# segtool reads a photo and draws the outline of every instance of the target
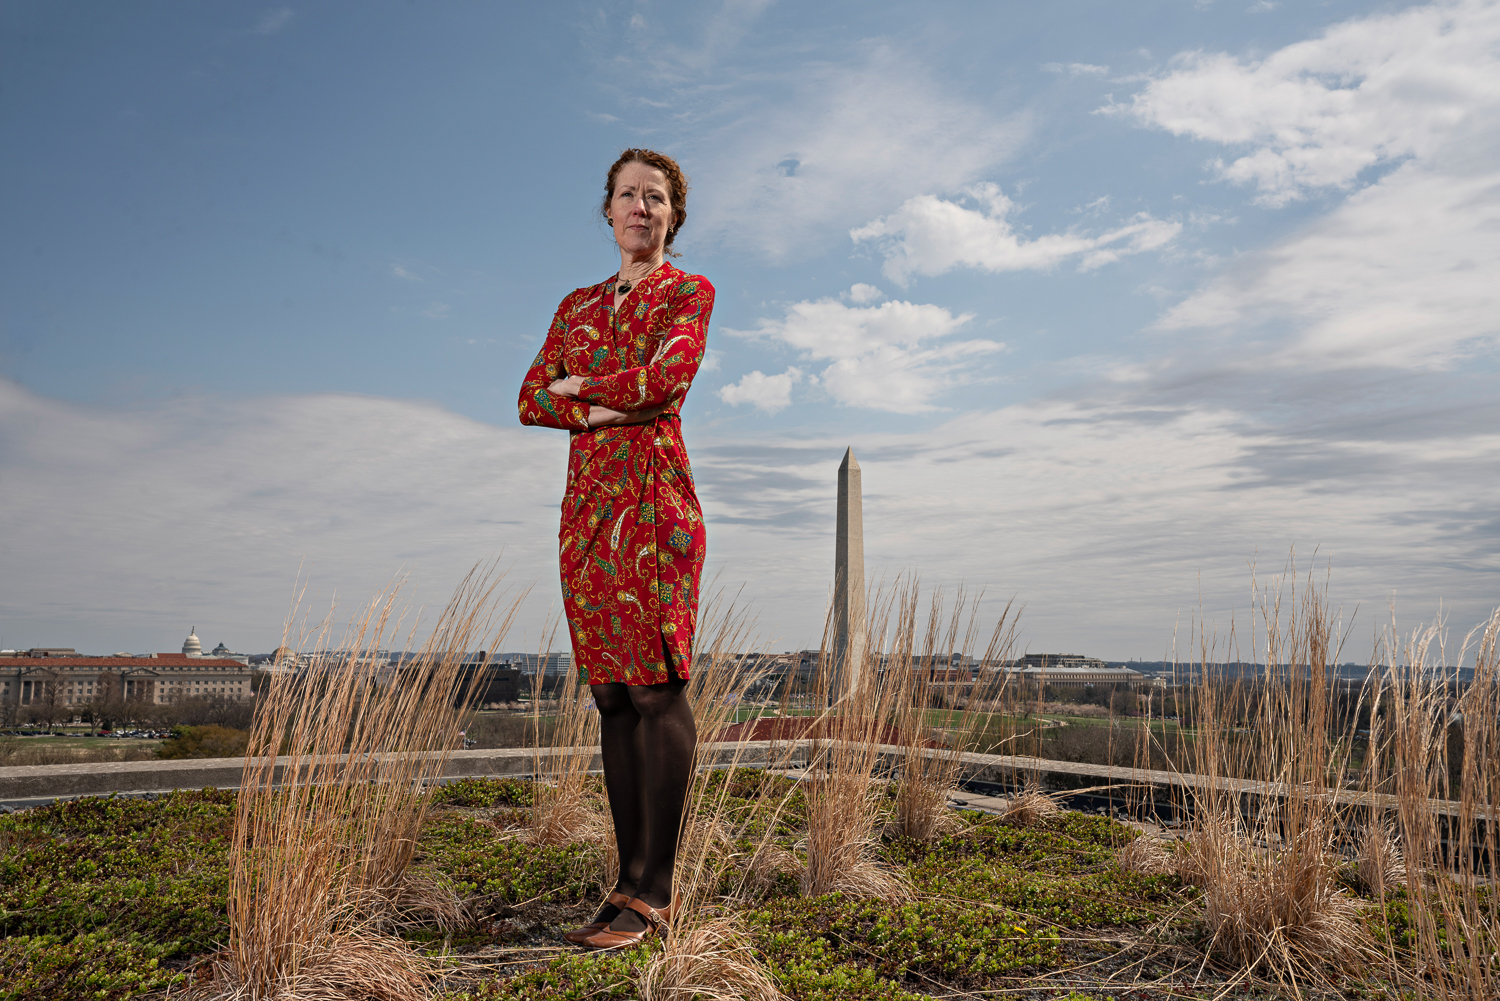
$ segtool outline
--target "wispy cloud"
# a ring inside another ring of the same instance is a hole
[[[637,8],[623,24],[633,43],[637,43],[632,61],[646,64],[656,80],[669,83],[689,83],[715,68],[738,48],[747,34],[775,0],[722,0],[716,5],[704,4],[656,16],[647,10]],[[688,29],[692,40],[685,43],[674,40],[663,31],[663,21],[669,18],[676,30]],[[618,47],[614,24],[601,29],[596,42],[610,48]]]
[[[1462,178],[1409,163],[1286,240],[1233,262],[1221,275],[1168,311],[1159,323],[1163,329],[1206,328],[1239,342],[1234,355],[1242,364],[1337,368],[1367,366],[1443,367],[1480,352],[1494,350],[1500,334],[1500,169]]]
[[[1042,65],[1044,71],[1058,74],[1065,73],[1072,76],[1106,76],[1110,70],[1108,66],[1083,63],[1070,63],[1050,62]]]
[[[289,7],[282,7],[266,12],[253,30],[255,34],[270,35],[278,32],[287,26],[294,16],[294,11]]]
[[[1125,256],[1163,247],[1180,233],[1182,224],[1139,213],[1115,228],[1095,235],[1075,230],[1025,240],[1007,219],[1015,207],[996,184],[984,183],[969,189],[966,200],[947,200],[923,194],[907,201],[897,212],[849,232],[855,242],[873,241],[883,246],[886,258],[882,273],[903,286],[913,274],[937,275],[962,266],[994,272],[1049,269],[1076,257],[1081,271],[1097,268]]]
[[[975,181],[1012,154],[1030,132],[1025,115],[1004,112],[950,92],[913,55],[876,43],[847,63],[808,65],[791,74],[789,92],[775,102],[740,97],[749,104],[729,103],[698,120],[688,151],[703,194],[690,226],[692,237],[755,253],[776,261],[800,259],[831,248],[842,231],[927,189],[955,190]]]
[[[83,650],[162,649],[193,621],[241,651],[265,651],[277,645],[300,565],[324,600],[335,589],[347,601],[361,602],[403,568],[439,599],[476,559],[504,552],[522,583],[555,565],[556,502],[564,487],[566,436],[484,424],[426,403],[335,394],[249,398],[191,397],[122,409],[87,407],[46,399],[0,379],[0,478],[6,485],[0,520],[6,573],[0,583],[0,624],[7,645],[61,635]],[[528,490],[515,491],[511,471],[527,469]]]
[[[803,360],[818,364],[817,381],[833,400],[841,404],[900,413],[920,413],[947,407],[943,391],[954,383],[971,381],[969,370],[981,357],[1003,350],[1003,343],[982,339],[955,341],[948,339],[972,319],[972,314],[956,315],[941,306],[890,300],[875,306],[851,306],[833,297],[790,304],[779,319],[763,319],[751,330],[726,330],[732,336],[759,339],[793,348]],[[785,377],[760,375],[752,384],[768,394],[767,381]],[[796,378],[773,384],[789,391]]]
[[[837,248],[840,233],[924,190],[955,190],[979,180],[1013,155],[1030,137],[1030,118],[1015,99],[978,92],[934,61],[932,53],[892,37],[846,34],[815,41],[762,26],[769,0],[726,0],[664,13],[643,5],[628,16],[600,12],[585,33],[596,67],[623,111],[612,110],[638,132],[679,157],[695,182],[694,205],[684,240],[753,254],[772,262],[803,261]]]
[[[1245,594],[1249,559],[1276,568],[1291,544],[1333,558],[1335,603],[1365,608],[1351,658],[1396,589],[1403,622],[1433,614],[1441,598],[1460,630],[1491,606],[1500,565],[1500,505],[1492,487],[1500,456],[1500,397],[1476,384],[1465,399],[1429,375],[1425,403],[1393,384],[1333,383],[1325,376],[1267,387],[1260,377],[1185,377],[1178,371],[1159,382],[1073,388],[1072,399],[1039,399],[995,410],[976,408],[943,425],[907,432],[876,429],[758,438],[693,431],[694,472],[712,534],[709,576],[719,569],[787,645],[817,642],[832,563],[832,500],[839,455],[853,443],[864,467],[866,551],[871,568],[917,568],[931,584],[976,583],[1026,603],[1026,639],[1034,649],[1079,648],[1115,656],[1164,654],[1169,647],[1176,610],[1226,616]],[[556,594],[554,529],[566,471],[566,434],[475,422],[428,403],[340,395],[180,399],[120,410],[67,405],[0,381],[0,530],[7,573],[0,580],[0,624],[7,642],[51,643],[58,630],[84,649],[169,649],[194,619],[237,648],[263,651],[277,642],[299,564],[311,572],[316,592],[358,601],[404,567],[438,598],[476,558],[503,550],[518,582],[538,581],[536,618]],[[1267,408],[1245,394],[1258,386],[1295,410],[1278,425],[1252,415]],[[516,469],[526,469],[526,489],[515,489]]]
[[[1241,365],[1327,369],[1371,366],[1401,368],[1442,367],[1493,349],[1500,337],[1500,170],[1493,152],[1500,148],[1500,73],[1500,4],[1461,0],[1347,21],[1313,39],[1289,45],[1254,63],[1223,53],[1194,52],[1177,58],[1172,71],[1150,83],[1125,109],[1146,123],[1223,145],[1252,147],[1243,157],[1214,166],[1223,177],[1256,185],[1259,201],[1276,206],[1319,189],[1356,189],[1298,232],[1232,261],[1222,274],[1166,312],[1159,324],[1164,329],[1196,328],[1217,332]],[[1390,167],[1371,181],[1362,172],[1378,163]]]
[[[1451,435],[1455,423],[1478,428],[1497,407],[1459,412],[1446,405],[1388,413],[1389,420],[1371,421],[1370,414],[1269,425],[1236,406],[1183,396],[1176,383],[1172,387],[1087,388],[1087,401],[1052,399],[969,413],[948,424],[914,433],[867,431],[826,438],[709,441],[695,452],[695,467],[718,545],[734,553],[734,570],[752,580],[776,580],[787,593],[764,598],[763,620],[789,621],[799,605],[822,608],[833,549],[829,508],[839,454],[852,443],[864,468],[866,565],[918,569],[928,584],[985,583],[992,593],[1025,601],[1026,640],[1036,649],[1080,647],[1155,657],[1170,653],[1174,621],[1206,612],[1225,633],[1234,608],[1245,609],[1250,562],[1258,559],[1263,579],[1297,546],[1305,570],[1314,550],[1332,563],[1333,600],[1349,617],[1361,606],[1349,659],[1366,656],[1365,638],[1378,627],[1393,593],[1403,622],[1431,617],[1442,603],[1460,632],[1494,606],[1493,575],[1500,570],[1500,506],[1492,492],[1494,463],[1500,462],[1500,434]]]
[[[1170,71],[1155,79],[1130,101],[1105,108],[1177,134],[1249,150],[1234,160],[1213,160],[1214,171],[1228,181],[1255,185],[1260,202],[1278,206],[1320,189],[1348,188],[1370,167],[1407,158],[1431,159],[1458,138],[1471,138],[1475,129],[1489,131],[1500,108],[1500,90],[1492,85],[1500,71],[1500,5],[1484,0],[1457,0],[1414,7],[1398,13],[1349,20],[1328,30],[1321,37],[1289,45],[1256,62],[1228,54],[1197,51],[1177,56]]]

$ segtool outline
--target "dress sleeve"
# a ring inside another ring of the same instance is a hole
[[[715,295],[713,286],[701,276],[693,276],[681,282],[668,294],[667,308],[668,324],[662,335],[666,350],[657,361],[612,375],[586,378],[579,389],[578,399],[624,412],[644,410],[680,399],[685,395],[704,356],[707,329]]]
[[[553,382],[567,376],[563,361],[565,336],[567,331],[566,313],[571,300],[571,296],[560,305],[548,331],[544,345],[530,367],[521,386],[518,403],[519,418],[522,424],[569,430],[586,430],[588,426],[589,403],[550,393],[547,388]]]

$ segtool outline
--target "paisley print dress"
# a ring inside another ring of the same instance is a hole
[[[668,651],[677,677],[689,678],[705,541],[704,525],[681,432],[679,409],[704,354],[715,290],[707,280],[665,263],[635,285],[615,311],[615,279],[574,291],[563,300],[519,393],[519,414],[522,424],[571,430],[567,489],[562,504],[559,556],[564,604],[580,676],[590,683],[656,684],[669,680]],[[588,429],[589,403],[621,411],[637,411],[667,404],[664,414],[646,422]],[[548,393],[548,384],[573,375],[586,375],[577,400]]]

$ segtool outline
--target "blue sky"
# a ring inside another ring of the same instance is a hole
[[[1161,2],[1152,3],[86,4],[7,3],[0,18],[0,479],[0,646],[73,645],[89,651],[174,648],[187,627],[250,652],[275,646],[300,565],[317,595],[355,604],[399,571],[435,601],[473,560],[502,551],[516,583],[537,582],[512,644],[532,643],[556,590],[552,556],[564,436],[514,425],[515,387],[562,295],[612,274],[618,261],[596,210],[603,170],[621,146],[650,145],[677,155],[694,182],[680,262],[718,287],[709,358],[684,413],[710,534],[710,571],[758,610],[761,639],[776,650],[816,643],[831,571],[833,474],[847,444],[865,466],[867,558],[873,570],[1022,600],[1029,648],[1158,659],[1194,616],[1247,625],[1251,564],[1331,563],[1330,597],[1355,619],[1348,655],[1364,658],[1393,601],[1400,626],[1444,614],[1459,634],[1500,601],[1496,339],[1500,301],[1500,4]]]

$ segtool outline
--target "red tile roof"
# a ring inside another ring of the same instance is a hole
[[[830,735],[828,722],[818,717],[778,717],[767,717],[731,724],[709,739],[718,742],[762,741],[787,741],[805,739],[825,739]],[[887,723],[880,726],[880,742],[899,746],[903,741],[901,731]],[[935,747],[941,746],[930,740],[923,740],[924,746]]]
[[[13,656],[0,656],[0,671],[11,668],[42,667],[94,667],[101,668],[124,667],[176,667],[180,666],[245,668],[238,662],[230,659],[203,657],[190,657],[180,654],[164,654],[147,657],[122,657],[114,656],[94,657],[66,656],[37,658]]]

